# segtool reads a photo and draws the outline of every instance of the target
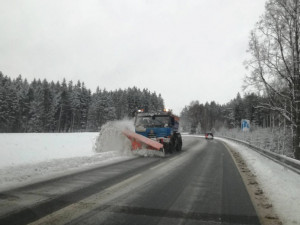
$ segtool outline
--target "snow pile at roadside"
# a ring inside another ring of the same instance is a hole
[[[137,156],[148,157],[164,157],[165,155],[162,151],[147,149],[140,149],[138,150],[134,150],[132,154]]]
[[[0,191],[2,191],[32,183],[38,182],[65,175],[93,168],[123,161],[133,157],[127,156],[120,156],[117,152],[109,152],[101,154],[96,154],[92,156],[78,157],[59,159],[54,159],[37,163],[31,164],[24,164],[16,166],[11,166],[0,169]]]
[[[266,195],[270,200],[276,212],[284,224],[300,224],[300,180],[300,175],[297,174],[274,162],[254,151],[244,146],[231,141],[219,138],[223,141],[230,145],[234,150],[238,151],[243,158],[247,164],[248,168],[255,174],[260,185],[264,191]]]

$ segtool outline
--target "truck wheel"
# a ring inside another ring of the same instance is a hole
[[[182,146],[182,142],[181,135],[177,133],[175,133],[173,137],[172,137],[174,145],[172,146],[174,146],[174,150],[178,151],[177,152],[181,151]]]
[[[169,143],[169,147],[168,150],[171,155],[173,153],[174,145],[171,143]]]
[[[181,143],[180,143],[178,139],[176,145],[176,150],[177,152],[181,151],[182,147]]]
[[[177,136],[177,140],[176,151],[178,151],[178,152],[182,150],[182,138],[180,134],[178,135]]]
[[[173,153],[173,152],[176,148],[175,149],[176,145],[175,147],[176,141],[175,143],[174,137],[172,137],[169,143],[169,149],[168,147],[169,153]]]

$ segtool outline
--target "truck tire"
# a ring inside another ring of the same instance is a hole
[[[176,137],[176,147],[175,147],[177,152],[181,151],[182,149],[182,139],[181,134],[177,134]]]
[[[170,140],[169,144],[169,148],[168,149],[170,154],[172,154],[176,149],[176,137],[173,135]]]
[[[174,150],[174,140],[173,142],[171,141],[170,140],[169,147],[169,153],[172,154]]]

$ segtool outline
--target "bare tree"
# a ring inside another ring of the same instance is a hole
[[[252,58],[245,63],[252,73],[246,77],[247,84],[254,85],[260,91],[262,91],[268,98],[268,103],[261,103],[259,107],[269,109],[282,115],[291,125],[293,136],[293,146],[295,158],[300,159],[300,80],[299,76],[300,72],[300,64],[299,27],[300,23],[299,12],[299,0],[269,0],[266,4],[265,14],[261,18],[251,33],[249,45],[249,51]]]

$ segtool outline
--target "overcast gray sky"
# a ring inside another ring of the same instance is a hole
[[[202,103],[214,100],[219,103],[224,104],[236,96],[237,92],[241,91],[242,81],[246,72],[243,66],[248,45],[249,33],[264,11],[265,0],[0,0],[0,69],[4,74],[14,78],[21,74],[30,81],[34,78],[61,81],[64,76],[67,80],[84,81],[87,87],[94,91],[97,86],[111,90],[136,86],[140,88],[147,88],[162,94],[166,106],[178,113],[193,100],[198,100]]]

